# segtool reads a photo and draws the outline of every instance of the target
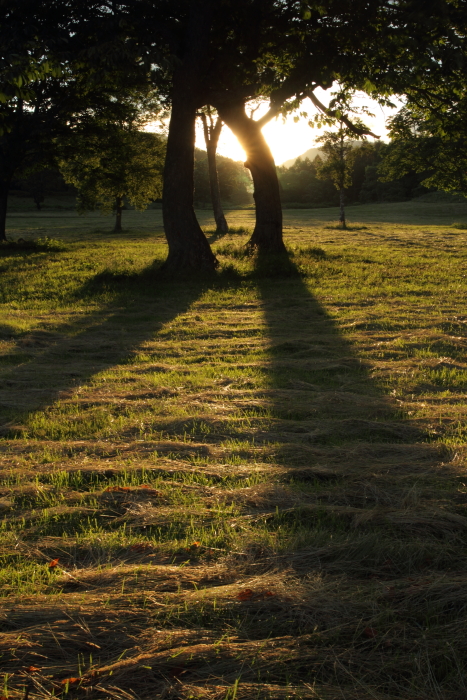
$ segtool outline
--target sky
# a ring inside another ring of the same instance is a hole
[[[306,120],[302,118],[298,123],[294,123],[292,114],[285,122],[282,117],[273,120],[266,125],[262,131],[271,149],[274,159],[278,165],[289,159],[298,157],[310,148],[315,146],[315,138],[320,135],[321,130],[309,127]],[[386,119],[397,111],[402,103],[398,102],[398,109],[383,108],[364,94],[356,96],[354,103],[360,106],[366,105],[375,117],[363,117],[363,121],[373,132],[384,140],[387,136],[385,125]],[[228,127],[224,124],[218,146],[218,154],[237,160],[245,161],[245,154],[237,139]],[[197,124],[197,135],[196,146],[205,150],[204,137],[201,124]],[[330,91],[316,90],[316,95],[326,106],[330,99]],[[301,110],[313,114],[317,111],[308,98],[301,104]],[[269,105],[265,102],[255,113],[254,118],[257,119],[267,111]],[[369,137],[369,141],[375,140]]]

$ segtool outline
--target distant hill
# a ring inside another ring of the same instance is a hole
[[[283,162],[282,165],[288,168],[292,166],[298,158],[304,159],[309,158],[312,162],[316,156],[320,153],[320,147],[314,147],[309,149],[304,153],[296,157]],[[353,141],[352,144],[354,148],[358,148],[362,146],[362,141]]]
[[[294,164],[298,157],[302,159],[309,158],[312,162],[319,153],[319,148],[315,147],[309,149],[301,155],[291,159],[285,161],[280,165],[282,165],[288,168]]]

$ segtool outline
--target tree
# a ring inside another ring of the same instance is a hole
[[[150,202],[160,197],[162,192],[162,174],[165,146],[163,140],[155,134],[115,124],[108,124],[98,133],[80,136],[75,133],[62,147],[63,157],[60,161],[60,168],[66,182],[75,186],[78,191],[78,211],[82,212],[98,208],[104,213],[116,213],[114,232],[122,232],[122,212],[125,199],[137,209],[144,210]]]
[[[40,169],[38,167],[24,177],[16,177],[12,182],[12,188],[27,193],[33,200],[38,211],[42,209],[42,206],[47,197],[51,195],[58,195],[69,194],[73,188],[69,188],[65,183],[62,176],[57,168]]]
[[[467,137],[464,126],[467,115],[467,97],[461,97],[453,108],[440,113],[437,109],[432,115],[428,105],[411,105],[402,109],[390,122],[391,143],[384,150],[383,159],[378,169],[381,181],[387,182],[406,175],[413,171],[424,175],[421,184],[427,188],[433,187],[446,191],[460,192],[467,195]]]
[[[63,136],[77,123],[83,123],[97,110],[112,101],[125,82],[134,90],[137,83],[142,80],[142,74],[129,43],[121,41],[126,30],[118,23],[112,7],[115,3],[96,2],[92,0],[50,0],[44,3],[33,0],[5,0],[0,6],[0,42],[2,46],[2,56],[0,62],[0,240],[5,240],[5,224],[9,189],[13,177],[27,175],[34,170],[55,165],[54,146],[59,136]]]
[[[0,14],[0,40],[2,47],[2,57],[0,68],[0,240],[6,240],[5,225],[9,188],[15,174],[29,162],[37,162],[44,154],[44,137],[54,131],[60,118],[55,97],[58,86],[66,69],[61,65],[60,44],[68,38],[68,28],[63,14],[57,13],[57,27],[46,9],[38,15],[30,2],[2,3]],[[55,37],[46,25],[47,19],[52,23]]]
[[[343,123],[341,122],[338,130],[333,132],[329,131],[324,132],[316,141],[323,144],[321,148],[324,158],[318,165],[317,170],[317,178],[324,179],[330,178],[336,188],[339,192],[340,215],[339,220],[342,228],[346,230],[345,203],[345,189],[351,186],[352,182],[352,175],[356,151],[354,145],[355,134],[345,127]]]
[[[177,24],[172,22],[169,16],[157,39],[165,40],[176,57],[171,75],[169,94],[171,113],[167,142],[167,149],[163,180],[163,213],[164,227],[169,249],[168,257],[164,264],[165,271],[170,274],[186,271],[213,271],[218,263],[196,218],[193,205],[194,187],[194,166],[195,126],[198,110],[207,103],[202,96],[202,78],[209,59],[210,35],[215,0],[191,1],[170,6],[169,12],[180,11],[182,21]],[[160,27],[160,18],[156,17],[153,22]],[[169,31],[168,40],[164,30]]]
[[[216,231],[223,234],[228,233],[229,228],[223,210],[221,200],[217,167],[216,158],[217,147],[223,124],[219,116],[215,118],[210,107],[208,106],[198,114],[202,123],[206,147],[208,166],[211,198],[216,226]]]
[[[138,0],[117,4],[126,24],[131,27],[139,46],[157,54],[155,80],[171,107],[164,181],[163,210],[169,253],[165,266],[168,271],[214,269],[217,263],[195,217],[193,206],[193,176],[195,123],[197,111],[207,104],[215,107],[221,118],[237,135],[246,151],[255,191],[256,223],[250,245],[254,250],[283,251],[280,193],[274,161],[261,132],[262,127],[270,119],[296,108],[306,96],[313,98],[316,87],[329,88],[336,80],[348,91],[358,88],[387,101],[392,92],[404,94],[425,79],[432,85],[442,80],[452,88],[460,78],[459,66],[463,59],[466,30],[465,0],[430,0],[428,8],[418,0],[332,0],[284,2],[273,0],[179,0],[173,1]],[[247,114],[245,109],[250,100],[259,98],[269,99],[271,109],[258,121]],[[331,104],[327,107],[314,100],[317,109],[352,128],[352,120]]]

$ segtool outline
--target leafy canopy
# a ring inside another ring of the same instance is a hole
[[[384,158],[379,167],[380,179],[387,182],[413,171],[426,175],[421,184],[426,187],[434,187],[446,191],[457,191],[467,194],[467,134],[465,130],[467,115],[467,99],[462,99],[441,117],[439,111],[433,114],[428,110],[413,105],[403,108],[390,122],[391,143],[384,149]]]
[[[156,134],[116,125],[108,125],[104,132],[84,135],[74,135],[70,141],[62,145],[63,156],[60,160],[60,168],[66,182],[75,186],[78,190],[78,211],[83,212],[88,210],[99,209],[104,213],[114,212],[118,205],[116,201],[125,199],[137,209],[144,210],[150,202],[161,197],[162,189],[162,173],[165,150],[165,143],[161,137]]]

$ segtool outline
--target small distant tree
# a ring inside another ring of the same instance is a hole
[[[315,162],[317,166],[317,177],[321,179],[331,179],[334,185],[339,192],[340,212],[339,221],[342,228],[346,230],[345,203],[345,189],[352,185],[352,175],[354,163],[355,151],[354,143],[357,135],[341,122],[338,130],[333,132],[327,131],[321,136],[316,139],[317,143],[323,144],[320,149],[325,159]]]
[[[100,209],[103,214],[116,213],[114,232],[122,232],[122,212],[125,199],[137,209],[144,210],[150,202],[161,197],[162,189],[162,174],[165,151],[165,144],[162,138],[155,134],[116,124],[106,124],[104,128],[90,134],[76,135],[62,147],[63,156],[60,161],[60,169],[66,182],[75,186],[78,191],[77,209],[81,213],[91,210]]]
[[[223,123],[219,116],[215,116],[211,107],[208,104],[199,114],[202,123],[206,147],[208,166],[211,198],[216,226],[216,232],[226,234],[229,230],[228,225],[224,214],[221,200],[216,158],[217,147]]]
[[[41,211],[43,202],[44,202],[45,198],[44,188],[44,184],[41,179],[37,179],[31,186],[29,190],[31,196],[36,206],[37,211]]]

